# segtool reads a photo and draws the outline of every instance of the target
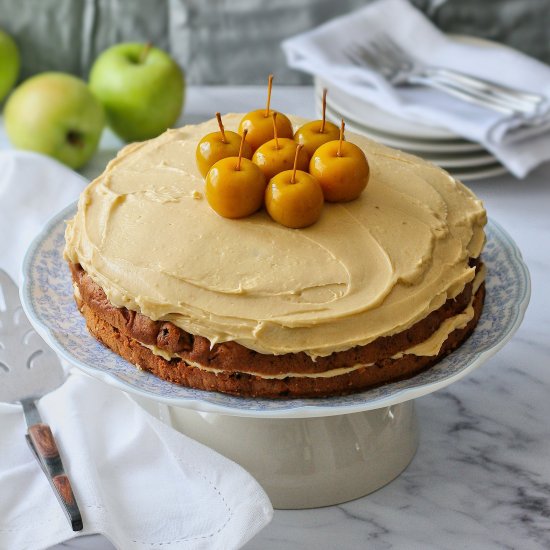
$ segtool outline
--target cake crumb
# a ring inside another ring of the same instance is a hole
[[[199,191],[197,190],[193,190],[191,194],[192,198],[196,200],[200,200],[203,198],[203,194]]]

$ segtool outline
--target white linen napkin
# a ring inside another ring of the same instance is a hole
[[[272,517],[272,508],[264,492],[251,476],[229,460],[167,426],[146,413],[122,392],[83,374],[70,375],[64,385],[41,400],[39,406],[43,420],[52,426],[82,514],[84,527],[82,534],[101,533],[121,550],[167,547],[178,549],[238,549],[267,524]],[[20,406],[0,404],[0,539],[0,548],[19,549],[45,548],[73,537],[73,533],[46,479],[26,445],[23,435],[26,429]]]
[[[84,529],[79,534],[103,533],[118,548],[125,550],[166,547],[177,549],[229,549],[241,547],[271,520],[273,511],[270,501],[258,483],[238,465],[169,427],[147,413],[124,393],[79,372],[71,372],[65,384],[39,401],[39,409],[44,420],[52,426],[83,517]],[[46,548],[75,536],[45,477],[26,444],[24,418],[20,405],[0,404],[0,548],[35,550]],[[83,178],[55,161],[38,154],[0,150],[0,267],[17,277],[25,250],[35,234],[52,215],[76,198],[86,183]]]
[[[282,44],[289,66],[320,77],[330,85],[334,87],[375,105],[381,109],[409,120],[427,123],[446,128],[463,137],[480,143],[497,157],[516,177],[523,177],[531,170],[543,162],[550,160],[550,121],[545,117],[542,124],[535,128],[521,127],[521,120],[516,116],[501,113],[471,104],[439,91],[424,87],[393,87],[377,72],[353,64],[348,53],[381,30],[412,56],[427,64],[452,69],[523,90],[542,94],[550,100],[550,67],[509,48],[459,42],[448,38],[440,31],[418,10],[406,0],[378,0],[366,7],[331,21],[313,30],[289,39]]]
[[[14,282],[20,281],[22,260],[27,249],[34,237],[51,217],[63,208],[76,200],[86,184],[86,180],[70,169],[53,159],[37,153],[7,149],[0,151],[0,267],[9,273]]]

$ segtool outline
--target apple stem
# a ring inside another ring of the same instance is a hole
[[[224,131],[224,127],[222,121],[220,112],[217,112],[216,115],[222,137],[222,143],[227,143],[226,136]]]
[[[343,156],[342,155],[341,147],[342,149],[342,143],[344,139],[344,133],[345,123],[343,119],[341,120],[340,133],[339,144],[337,154],[338,158],[339,157]]]
[[[277,112],[273,112],[272,119],[273,117],[273,127],[275,144],[277,151],[279,148],[278,139],[277,126],[276,122]]]
[[[244,129],[240,145],[238,157],[238,161],[236,166],[236,170],[240,172],[241,166],[241,162],[243,150],[244,145],[248,131],[247,129]]]
[[[320,133],[324,133],[325,129],[326,115],[326,104],[327,88],[323,88],[322,107],[322,123],[320,129]]]
[[[294,161],[292,177],[291,178],[290,183],[293,184],[295,183],[295,179],[297,167],[298,158],[300,151],[303,147],[303,144],[298,144],[296,148],[295,156]]]
[[[267,118],[269,116],[272,87],[273,79],[273,74],[270,74],[268,78],[268,91],[266,107],[265,115],[263,115]]]
[[[150,51],[152,46],[152,42],[147,42],[142,49],[138,60],[141,65],[145,62],[148,55]]]

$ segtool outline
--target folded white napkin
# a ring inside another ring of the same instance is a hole
[[[67,205],[75,201],[86,184],[86,180],[70,169],[53,159],[36,153],[8,149],[0,151],[0,267],[9,273],[13,281],[19,281],[22,261],[25,253],[32,240],[47,220]]]
[[[550,160],[550,119],[535,128],[521,127],[521,118],[471,104],[439,91],[424,87],[393,87],[377,72],[353,64],[348,54],[381,30],[406,51],[419,60],[427,64],[456,70],[509,86],[544,95],[550,100],[550,67],[509,48],[460,42],[448,38],[431,23],[424,15],[406,0],[379,0],[364,8],[333,20],[314,30],[287,40],[282,44],[289,66],[322,77],[331,86],[376,105],[381,109],[409,120],[426,123],[446,128],[463,137],[480,143],[491,152],[517,177],[523,177],[531,170],[543,162]]]
[[[83,516],[84,529],[80,534],[102,533],[117,547],[124,550],[167,547],[176,549],[229,549],[241,547],[271,520],[273,511],[266,494],[252,477],[239,466],[211,450],[167,426],[147,413],[124,393],[81,373],[73,372],[64,385],[41,400],[38,405],[43,419],[51,425]],[[24,436],[26,430],[21,406],[0,404],[0,548],[32,550],[46,548],[75,536],[38,464],[27,447]],[[46,220],[77,197],[86,182],[81,177],[55,161],[37,154],[0,150],[0,266],[16,279],[26,247]]]
[[[57,390],[42,399],[39,408],[44,421],[52,426],[83,517],[84,529],[81,534],[102,533],[117,547],[124,550],[167,547],[176,549],[234,549],[242,546],[270,521],[272,508],[264,492],[250,475],[234,463],[153,418],[122,392],[83,374],[74,374]],[[32,549],[45,548],[73,537],[73,533],[46,479],[26,445],[23,435],[26,429],[20,406],[0,404],[0,548],[11,549]]]

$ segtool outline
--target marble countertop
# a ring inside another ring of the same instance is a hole
[[[445,389],[417,400],[417,411],[421,429],[419,450],[407,470],[389,485],[366,497],[338,506],[302,511],[276,511],[272,523],[245,546],[246,550],[362,548],[379,549],[541,549],[550,547],[550,284],[550,165],[545,165],[522,181],[509,176],[469,182],[469,186],[484,200],[489,216],[505,227],[522,251],[532,277],[532,297],[524,322],[512,340],[482,367],[469,376]],[[246,111],[263,104],[265,92],[261,87],[244,88],[193,88],[189,90],[183,122],[195,122],[209,118],[217,111]],[[312,88],[281,87],[274,90],[272,104],[274,108],[308,117],[314,117]],[[84,172],[90,177],[99,171],[120,144],[108,132],[101,143],[102,150]],[[98,535],[73,540],[54,548],[105,550],[114,548],[105,538]]]

